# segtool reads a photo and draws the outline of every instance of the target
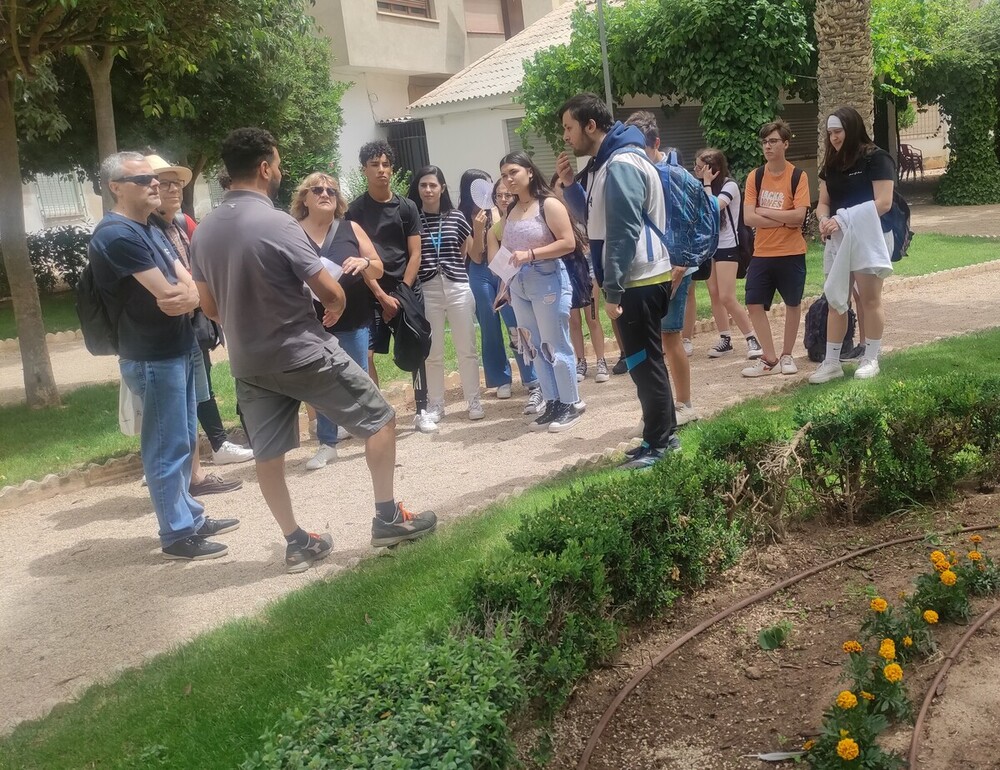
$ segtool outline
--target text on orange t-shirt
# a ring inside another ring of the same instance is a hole
[[[792,191],[792,175],[795,168],[791,163],[786,163],[784,171],[779,175],[775,175],[765,167],[760,192],[756,186],[756,172],[751,172],[746,180],[744,202],[752,208],[763,208],[779,210],[791,210],[808,207],[810,203],[810,195],[807,174],[802,172],[796,190]],[[768,257],[800,255],[806,252],[807,246],[799,225],[781,225],[776,223],[776,227],[759,227],[755,229],[754,256]]]

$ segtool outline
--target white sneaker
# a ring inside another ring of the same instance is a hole
[[[537,386],[529,390],[528,401],[522,413],[530,415],[543,413],[545,406],[545,401],[540,387]]]
[[[880,368],[878,359],[873,359],[863,358],[853,376],[857,379],[870,379],[876,377],[880,372]]]
[[[475,421],[483,419],[485,416],[485,412],[481,404],[479,397],[478,396],[471,399],[468,403],[468,416],[470,420]]]
[[[759,357],[753,365],[745,368],[741,371],[742,377],[753,378],[774,374],[777,374],[781,372],[779,361],[772,364],[766,363],[763,357]]]
[[[779,361],[779,367],[782,375],[793,375],[798,373],[798,369],[792,356],[787,354],[782,356]]]
[[[255,458],[252,449],[235,444],[229,441],[225,441],[217,451],[213,451],[213,464],[218,465],[233,464],[246,462]]]
[[[428,405],[426,412],[429,418],[436,424],[440,422],[444,415],[445,408],[443,403],[433,403]]]
[[[328,445],[325,444],[320,446],[312,458],[308,460],[305,466],[307,470],[317,470],[323,468],[331,461],[337,459],[337,450],[336,446]]]
[[[342,426],[338,426],[337,439],[338,443],[352,439],[353,435],[347,429]]]
[[[422,410],[415,416],[414,425],[415,429],[423,433],[432,433],[438,431],[438,426],[431,416],[427,411]]]
[[[688,338],[683,338],[682,343],[684,349],[687,356],[692,357],[694,350],[692,341]]]
[[[512,388],[510,384],[505,384],[500,386],[496,390],[496,395],[497,399],[503,400],[511,398],[512,392]]]
[[[817,369],[808,377],[808,381],[812,384],[821,384],[844,376],[844,372],[843,367],[839,360],[833,361],[824,360]]]
[[[696,421],[700,418],[700,414],[693,406],[689,407],[678,402],[675,406],[676,423],[678,427],[682,426],[690,422]]]

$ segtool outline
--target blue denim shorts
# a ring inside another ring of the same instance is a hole
[[[687,275],[682,280],[677,292],[669,301],[667,314],[661,319],[661,332],[668,333],[676,333],[683,330],[687,299],[693,276]]]

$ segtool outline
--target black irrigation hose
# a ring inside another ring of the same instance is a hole
[[[700,624],[667,647],[657,657],[641,668],[619,692],[593,730],[576,769],[583,770],[588,768],[590,759],[611,719],[627,697],[654,668],[696,636],[739,611],[766,598],[802,580],[848,561],[888,547],[924,540],[927,535],[916,535],[871,546],[846,554],[796,575],[744,599]],[[959,528],[946,534],[951,535],[990,529],[1000,529],[1000,525],[993,524]]]
[[[976,632],[1000,611],[1000,603],[998,603],[981,616],[952,649],[946,657],[943,665],[935,678],[926,695],[915,724],[910,746],[908,766],[911,770],[915,770],[917,766],[918,756],[922,740],[923,724],[934,698],[939,694],[939,690],[949,670],[966,644]],[[942,689],[940,694],[944,694]]]

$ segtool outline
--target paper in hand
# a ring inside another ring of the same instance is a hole
[[[493,272],[505,283],[509,283],[512,278],[517,274],[519,267],[511,262],[512,252],[504,246],[501,246],[489,264],[489,268]]]
[[[326,270],[334,279],[339,281],[343,273],[341,267],[326,257],[320,257],[320,260]],[[319,299],[314,292],[310,288],[310,293],[315,301],[319,301]]]

